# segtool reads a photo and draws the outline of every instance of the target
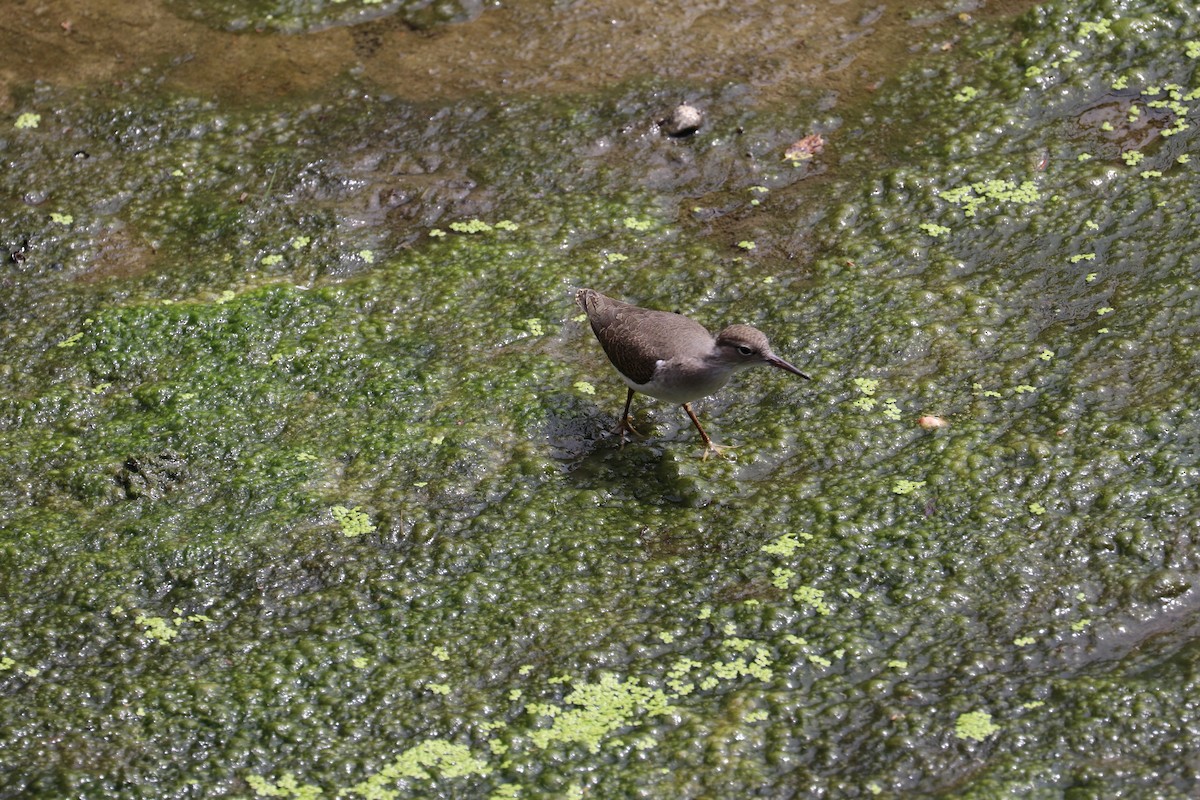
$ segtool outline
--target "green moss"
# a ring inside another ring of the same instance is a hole
[[[1175,635],[1130,643],[1106,624],[1176,598],[1197,565],[1178,539],[1179,520],[1195,517],[1194,279],[1197,176],[1179,161],[1197,142],[1189,127],[1196,65],[1180,43],[1200,37],[1190,6],[1139,3],[1043,5],[1017,23],[963,27],[961,44],[821,122],[807,102],[763,108],[717,91],[738,137],[672,142],[615,136],[605,160],[582,158],[599,131],[644,120],[680,88],[651,83],[569,98],[477,97],[412,106],[371,92],[251,113],[186,98],[100,95],[84,110],[47,85],[27,102],[72,132],[69,143],[29,130],[9,137],[4,212],[14,254],[0,369],[0,446],[6,454],[0,556],[7,587],[0,745],[24,758],[10,792],[69,797],[247,795],[239,774],[304,777],[253,784],[280,792],[320,785],[327,795],[480,798],[496,793],[747,797],[781,785],[844,797],[871,787],[923,796],[1059,793],[1090,780],[1164,798],[1184,776],[1172,748],[1190,722],[1197,686]],[[595,285],[717,326],[750,321],[821,380],[803,384],[773,370],[747,371],[698,409],[706,425],[743,442],[737,464],[691,459],[688,421],[666,403],[635,408],[648,440],[607,439],[614,409],[587,391],[609,368],[570,301],[576,285]],[[958,709],[913,698],[952,697],[968,678],[976,705],[1020,718],[1026,747],[946,746],[937,734]],[[360,227],[362,169],[379,159],[378,186],[403,184],[411,153],[434,153],[408,204]],[[780,164],[774,154],[815,123],[836,129],[840,168],[818,176]],[[81,221],[122,217],[100,242],[93,224],[58,224],[23,198],[42,185]],[[908,409],[933,409],[954,423],[932,435],[902,420]],[[1137,130],[1108,87],[1120,75],[1138,98]],[[737,211],[761,182],[772,194],[744,225]],[[118,253],[135,274],[106,277],[96,253]],[[928,87],[986,86],[967,103]],[[727,246],[750,235],[758,245],[752,266]],[[470,236],[449,221],[501,220]],[[1123,169],[1122,151],[1144,153],[1137,168]],[[687,167],[646,170],[648,157]]]

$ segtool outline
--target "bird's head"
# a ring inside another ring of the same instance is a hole
[[[725,328],[716,336],[717,357],[735,371],[763,364],[781,369],[810,380],[810,376],[772,352],[766,335],[750,325],[737,324]]]

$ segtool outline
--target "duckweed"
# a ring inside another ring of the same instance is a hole
[[[978,742],[983,741],[1000,731],[1000,727],[993,723],[991,714],[981,711],[975,711],[962,714],[955,720],[955,735],[961,739],[970,739]]]

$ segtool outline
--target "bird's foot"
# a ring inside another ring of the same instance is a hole
[[[646,435],[638,431],[633,425],[631,416],[627,415],[621,419],[613,433],[620,433],[620,446],[622,449],[626,438],[626,433],[630,433],[635,437],[641,439],[646,437]]]
[[[725,450],[735,449],[733,445],[718,445],[714,443],[705,431],[698,418],[689,403],[683,403],[682,407],[689,417],[695,426],[705,446],[705,450],[702,459],[706,461],[711,453],[715,453],[719,457],[727,459],[731,457],[723,455]]]
[[[715,454],[717,457],[728,460],[736,460],[736,458],[730,455],[726,455],[725,451],[736,449],[739,445],[719,445],[714,443],[710,440],[707,440],[705,450],[701,459],[707,461],[710,454]]]

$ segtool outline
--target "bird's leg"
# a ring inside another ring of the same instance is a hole
[[[630,411],[631,405],[635,392],[632,388],[629,388],[623,414],[616,430],[621,434],[620,448],[624,449],[625,437],[626,432],[631,433],[639,437],[643,435],[633,427]]]
[[[732,449],[736,446],[730,445],[718,445],[714,444],[701,425],[696,415],[691,408],[689,403],[684,403],[682,407],[691,419],[698,431],[706,448],[702,459],[706,461],[710,453],[714,453],[720,457],[725,458],[724,451],[728,449]]]

